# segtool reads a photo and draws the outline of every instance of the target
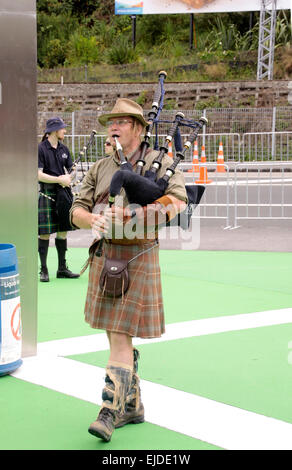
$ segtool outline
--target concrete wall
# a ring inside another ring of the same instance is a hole
[[[259,107],[288,106],[288,92],[292,92],[291,81],[285,80],[272,81],[207,82],[201,83],[165,83],[166,94],[165,99],[165,109],[198,109],[220,107]],[[117,97],[125,97],[136,100],[140,100],[145,109],[150,109],[155,83],[107,84],[102,83],[78,84],[47,84],[39,83],[38,88],[38,111],[62,112],[83,111],[103,111],[111,108]]]

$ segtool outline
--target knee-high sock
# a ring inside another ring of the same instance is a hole
[[[42,269],[47,269],[47,257],[49,245],[49,239],[43,239],[39,238],[38,241],[38,250]]]
[[[67,239],[55,238],[55,245],[57,250],[58,256],[58,268],[61,269],[65,269],[66,267],[66,259],[67,243]]]

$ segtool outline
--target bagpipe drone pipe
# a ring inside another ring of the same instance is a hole
[[[184,145],[182,147],[180,135],[179,136],[179,141],[176,137],[176,149],[180,145],[172,164],[166,170],[165,174],[157,180],[157,174],[162,165],[162,160],[164,156],[168,151],[168,145],[177,134],[180,125],[186,125],[183,113],[176,113],[174,122],[170,128],[164,143],[160,148],[160,152],[156,159],[152,162],[150,169],[146,171],[144,175],[140,175],[134,172],[131,165],[126,161],[119,143],[116,138],[116,144],[121,162],[120,170],[113,175],[110,186],[109,195],[109,202],[112,204],[115,198],[124,187],[129,203],[144,206],[153,202],[164,195],[169,183],[170,178],[174,175],[176,167],[185,158],[185,154],[191,147],[193,143],[197,138],[199,132],[207,122],[206,117],[201,117],[198,122],[192,122],[193,129]],[[206,187],[199,185],[186,185],[186,189],[188,201],[186,209],[181,213],[177,215],[175,219],[168,223],[168,225],[178,225],[186,231],[189,227],[192,211],[199,203]]]
[[[144,140],[141,145],[141,155],[137,162],[136,169],[136,173],[123,154],[122,148],[118,140],[115,135],[116,149],[120,159],[120,169],[113,175],[109,189],[109,207],[113,205],[115,198],[120,192],[123,187],[130,204],[145,206],[152,203],[164,195],[169,183],[170,178],[174,175],[176,167],[185,157],[185,153],[189,150],[196,139],[200,131],[208,122],[205,117],[201,117],[198,122],[191,120],[185,120],[184,114],[180,112],[176,113],[175,118],[171,125],[163,145],[159,149],[159,154],[153,161],[151,167],[142,176],[142,169],[146,162],[145,157],[146,151],[151,143],[149,143],[153,127],[159,122],[165,122],[158,119],[158,117],[163,105],[163,98],[164,94],[163,85],[166,74],[165,72],[160,72],[159,77],[159,84],[156,90],[150,113],[148,115],[148,120],[149,124],[146,129]],[[206,187],[199,185],[186,185],[187,201],[187,205],[186,209],[169,222],[166,225],[177,225],[186,230],[189,228],[192,211],[199,203]],[[157,180],[157,174],[161,167],[163,158],[168,152],[169,142],[175,141],[176,155],[172,163],[166,170],[165,174]],[[187,141],[182,145],[181,137],[179,127],[186,126],[192,128],[192,130]],[[98,248],[97,256],[101,256],[102,251],[103,237]]]
[[[59,223],[59,230],[62,231],[72,230],[69,217],[69,212],[73,203],[74,195],[77,194],[71,191],[76,185],[81,183],[85,175],[82,165],[82,159],[85,155],[87,161],[87,151],[89,147],[93,144],[95,135],[97,134],[96,130],[92,130],[88,141],[81,151],[79,153],[78,158],[74,162],[68,174],[71,174],[77,170],[77,165],[81,162],[82,178],[71,183],[71,185],[67,187],[62,186],[58,184],[56,186],[56,210],[58,215]]]

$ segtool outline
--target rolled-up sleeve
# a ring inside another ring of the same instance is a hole
[[[181,171],[177,170],[176,170],[175,174],[170,178],[168,187],[167,188],[165,192],[165,195],[171,195],[187,203],[187,196],[184,177]]]
[[[175,173],[170,177],[168,185],[165,191],[165,195],[171,195],[187,203],[187,195],[185,185],[185,181],[184,176],[182,172],[176,168]],[[162,167],[159,172],[159,178],[165,174],[166,170],[174,161],[168,156],[164,156]]]

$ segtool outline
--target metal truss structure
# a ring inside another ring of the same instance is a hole
[[[275,36],[276,18],[277,12],[276,8],[277,4],[277,0],[261,0],[260,22],[259,35],[258,57],[257,78],[259,80],[265,79],[272,80],[273,78],[274,50],[275,46]]]

